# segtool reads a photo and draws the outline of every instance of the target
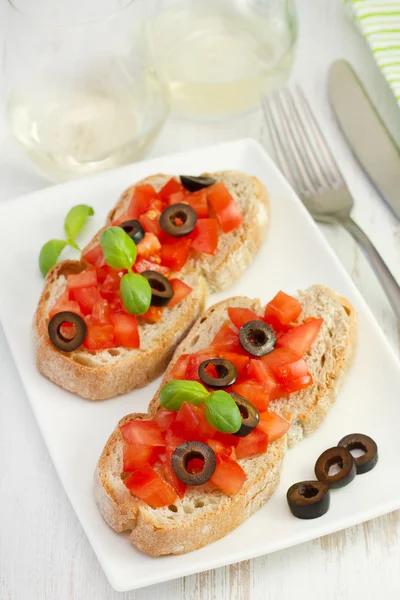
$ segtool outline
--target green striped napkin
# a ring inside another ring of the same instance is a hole
[[[400,0],[345,0],[345,3],[352,16],[370,47],[376,61],[378,65],[400,104]]]

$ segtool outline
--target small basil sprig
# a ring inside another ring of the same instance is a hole
[[[76,237],[80,232],[85,224],[88,217],[94,214],[93,208],[86,205],[78,205],[71,208],[64,220],[64,229],[67,240],[54,239],[47,242],[41,248],[39,256],[39,267],[42,274],[45,277],[50,269],[56,264],[63,249],[68,245],[79,251],[81,251],[75,240]]]
[[[125,269],[129,271],[121,278],[120,285],[120,293],[125,309],[130,313],[138,316],[146,313],[150,306],[152,293],[148,280],[141,275],[132,272],[132,268],[136,260],[137,254],[136,244],[121,227],[109,227],[102,232],[100,236],[100,243],[106,264],[115,269]]]
[[[239,409],[230,394],[221,390],[209,393],[203,385],[196,381],[176,380],[172,380],[162,387],[159,396],[160,405],[168,410],[178,411],[184,402],[198,406],[205,404],[206,408],[205,413],[207,421],[216,429],[224,433],[236,433],[240,428],[242,424],[242,418]]]

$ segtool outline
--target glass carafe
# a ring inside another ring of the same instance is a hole
[[[147,28],[147,39],[151,59],[158,73],[168,84],[171,95],[172,108],[177,113],[192,116],[217,116],[246,112],[259,106],[261,93],[270,93],[283,85],[288,77],[292,63],[296,34],[296,21],[292,0],[155,0],[154,16]]]

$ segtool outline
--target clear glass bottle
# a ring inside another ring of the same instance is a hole
[[[259,107],[260,93],[269,93],[284,85],[291,69],[297,29],[294,8],[291,0],[157,0],[153,18],[147,28],[147,41],[152,60],[158,73],[169,85],[173,110],[180,114],[199,117],[228,115],[245,112]]]

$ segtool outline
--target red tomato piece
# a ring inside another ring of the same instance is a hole
[[[171,464],[171,460],[169,456],[165,454],[160,454],[159,458],[162,476],[165,480],[176,492],[180,498],[183,498],[186,490],[188,486],[182,482],[176,475],[172,468]]]
[[[111,308],[107,300],[101,297],[99,297],[93,306],[92,315],[95,320],[100,323],[110,323],[111,319]]]
[[[203,441],[214,436],[216,430],[206,421],[204,410],[200,407],[195,406],[185,401],[178,412],[176,419],[171,428],[172,432],[182,437],[186,440],[198,440]]]
[[[134,267],[136,272],[141,273],[147,270],[153,270],[165,275],[169,272],[168,268],[150,260],[142,258],[138,258],[138,259],[135,263]]]
[[[181,280],[177,278],[174,278],[170,280],[174,293],[174,295],[168,304],[168,307],[172,307],[176,305],[181,302],[184,298],[192,292],[192,288]]]
[[[161,215],[161,211],[156,209],[151,209],[139,217],[140,222],[145,231],[153,234],[158,237],[161,232],[161,228],[159,224],[159,219]]]
[[[101,246],[99,243],[82,255],[82,259],[96,267],[101,267],[105,265],[105,262]]]
[[[172,242],[164,243],[161,248],[161,260],[162,264],[168,267],[172,270],[177,271],[181,270],[189,257],[190,249],[192,243],[191,239],[182,238]]]
[[[255,359],[251,359],[250,364],[250,374],[262,385],[267,402],[274,400],[284,395],[284,393],[272,370],[265,365],[262,360]]]
[[[211,348],[220,349],[237,353],[243,353],[245,352],[243,348],[240,343],[239,338],[238,332],[234,331],[228,324],[224,324],[216,335],[214,339],[211,344]]]
[[[240,438],[234,435],[230,434],[223,433],[219,431],[216,431],[215,436],[214,434],[213,439],[218,441],[219,442],[220,442],[226,447],[232,446],[236,448],[238,444]]]
[[[158,453],[154,446],[139,444],[129,445],[125,444],[123,448],[123,472],[131,472],[147,464],[153,465],[157,459]]]
[[[149,258],[149,257],[159,253],[161,249],[161,245],[158,239],[154,233],[150,233],[146,232],[144,237],[137,245],[137,252],[139,257],[145,258]]]
[[[288,364],[294,362],[298,360],[298,355],[290,349],[282,348],[275,348],[273,351],[257,359],[265,365],[275,373],[276,369],[282,365]]]
[[[226,444],[221,441],[217,439],[209,439],[205,442],[214,450],[215,454],[221,458],[227,458],[235,460],[236,458],[235,446]],[[230,434],[225,434],[228,435]]]
[[[242,223],[243,219],[242,213],[231,194],[222,182],[217,182],[217,183],[207,188],[207,193],[208,199],[212,207],[216,214],[219,223],[224,233],[227,233],[237,228]]]
[[[300,358],[309,351],[318,334],[323,322],[323,318],[315,318],[293,328],[282,335],[277,342],[276,347],[284,347],[294,351]]]
[[[163,312],[163,307],[151,306],[150,306],[147,312],[142,315],[141,316],[142,319],[149,323],[153,324],[158,322],[161,320]]]
[[[227,459],[219,459],[213,475],[210,481],[225,493],[228,494],[236,494],[242,487],[246,478],[246,474],[240,465],[236,461]]]
[[[270,400],[270,395],[261,384],[256,380],[251,379],[240,383],[236,383],[229,388],[229,390],[245,398],[250,402],[258,409],[260,413],[267,410],[268,404]]]
[[[171,178],[161,189],[158,194],[160,199],[165,203],[166,203],[171,195],[177,192],[183,192],[185,191],[181,183],[175,178]]]
[[[277,414],[273,412],[266,411],[266,412],[260,414],[260,421],[258,427],[267,434],[269,443],[271,443],[286,434],[289,429],[291,424]]]
[[[87,315],[92,313],[94,305],[100,299],[100,294],[98,288],[94,286],[84,288],[77,288],[70,290],[70,295],[71,299],[79,303],[80,308],[83,315]]]
[[[208,218],[198,219],[198,220],[194,230],[191,235],[192,239],[192,248],[199,251],[212,255],[215,255],[217,251],[218,241],[218,224],[216,219]]]
[[[199,381],[198,369],[201,363],[210,358],[210,355],[207,353],[203,353],[199,353],[191,354],[189,357],[186,370],[185,378],[188,380],[192,380]]]
[[[115,342],[116,346],[120,346],[126,348],[140,348],[140,341],[138,327],[136,317],[132,314],[122,313],[115,313],[111,315],[111,320],[114,326],[115,332]]]
[[[267,449],[268,445],[268,437],[266,433],[257,427],[247,436],[240,439],[238,444],[236,447],[236,454],[238,459],[246,458],[249,457],[265,453]]]
[[[127,443],[131,445],[136,444],[142,444],[152,446],[165,446],[165,444],[162,433],[158,424],[152,420],[132,420],[120,426],[120,430]]]
[[[171,194],[168,199],[168,205],[171,205],[181,203],[187,203],[187,196],[184,190],[180,190]]]
[[[170,411],[166,409],[162,408],[157,411],[154,417],[154,420],[158,425],[161,431],[165,431],[170,428],[175,419],[177,415],[177,411]]]
[[[108,268],[104,265],[105,266],[97,267],[96,268],[97,274],[97,278],[98,284],[103,284],[108,274]]]
[[[71,274],[67,276],[67,284],[69,289],[83,288],[86,287],[97,286],[97,274],[96,269],[92,267],[85,270],[80,273],[76,274]]]
[[[247,308],[233,307],[228,307],[228,315],[234,326],[240,329],[241,326],[250,321],[257,320],[263,321],[263,319],[253,311]]]
[[[209,216],[208,201],[207,192],[205,188],[196,192],[190,193],[192,194],[187,195],[186,200],[191,207],[195,210],[199,219],[207,219]]]
[[[130,492],[153,508],[157,508],[168,505],[173,504],[177,497],[175,490],[149,465],[145,465],[127,477],[124,481],[125,486],[130,490]]]
[[[285,331],[290,328],[290,324],[296,321],[302,312],[302,307],[296,298],[288,295],[282,291],[279,291],[278,293],[266,306],[264,317],[265,321],[273,327],[277,331]]]
[[[148,184],[144,184],[135,187],[127,214],[130,219],[138,219],[140,215],[141,215],[151,209],[154,201],[158,199],[158,195],[152,185]]]
[[[172,454],[176,448],[178,446],[185,442],[185,439],[172,431],[173,427],[174,424],[172,424],[170,429],[167,430],[165,434],[165,442],[168,454],[172,455]]]
[[[78,302],[69,299],[69,294],[67,289],[58,299],[49,314],[49,318],[51,318],[56,314],[60,312],[67,311],[73,312],[79,315],[79,316],[83,316]]]
[[[83,344],[87,349],[94,350],[106,349],[115,347],[114,334],[114,326],[108,322],[100,322],[91,315],[86,315],[85,320],[87,327],[87,333]]]
[[[173,367],[171,375],[172,379],[185,379],[186,377],[186,372],[189,360],[191,355],[187,354],[183,354],[178,358]]]
[[[249,357],[244,355],[231,352],[223,350],[218,350],[218,357],[222,358],[231,362],[236,367],[238,374],[238,378],[247,377],[249,369],[250,361]]]

